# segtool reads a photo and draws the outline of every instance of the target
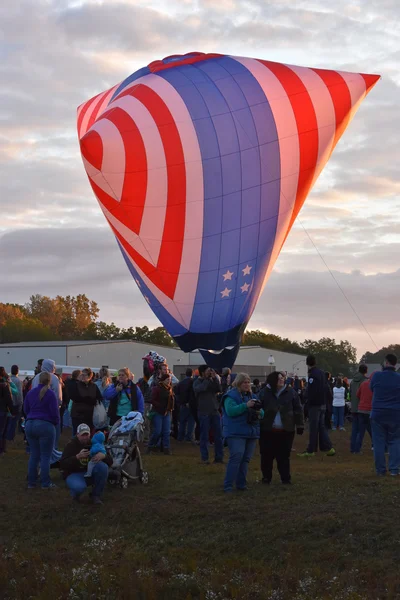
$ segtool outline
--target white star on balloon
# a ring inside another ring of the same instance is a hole
[[[246,265],[246,266],[243,270],[242,268],[243,276],[250,275],[250,272],[252,268],[252,266]]]
[[[229,271],[229,268],[225,274],[223,274],[224,281],[231,280],[232,280],[232,276],[234,273]]]
[[[135,281],[140,288],[141,286],[141,284],[139,280],[137,279],[135,279]]]
[[[247,283],[243,283],[245,284],[240,288],[242,292],[242,293],[247,292],[248,292],[250,286],[251,285]]]
[[[227,286],[223,291],[219,292],[221,293],[221,297],[224,298],[229,298],[229,295],[232,290],[227,288]]]
[[[149,302],[150,304],[150,301],[148,297],[146,296],[144,296],[144,297],[148,304]]]

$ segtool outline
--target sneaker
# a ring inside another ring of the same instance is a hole
[[[340,431],[346,431],[346,430],[343,426],[342,428],[341,426]]]
[[[326,456],[334,456],[336,453],[335,449],[332,447],[326,454]]]
[[[306,451],[302,453],[298,453],[297,456],[300,457],[307,458],[316,456],[314,452],[310,453]]]
[[[289,480],[286,480],[281,482],[283,483],[281,484],[286,485],[290,485],[293,483]]]
[[[241,488],[236,488],[238,492],[239,491],[242,492],[249,491],[249,488],[250,487],[246,486]]]
[[[202,465],[210,465],[210,461],[208,460],[201,460],[200,463]]]
[[[42,486],[41,490],[53,490],[58,489],[58,486],[56,484],[52,483],[50,483],[49,486]]]
[[[92,504],[101,506],[103,503],[99,497],[97,496],[92,496],[91,499]]]
[[[166,455],[172,455],[172,450],[169,448],[164,448],[163,450],[163,454]]]
[[[271,484],[271,480],[270,479],[262,478],[262,479],[261,483],[266,485],[270,485]]]
[[[213,464],[224,464],[224,461],[222,460],[215,460],[214,459]]]
[[[397,472],[391,472],[390,475],[394,477],[395,476],[399,476],[399,473]]]
[[[37,486],[35,485],[29,485],[28,484],[27,489],[30,490],[36,489]]]

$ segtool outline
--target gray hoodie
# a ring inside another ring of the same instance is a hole
[[[41,372],[47,372],[51,374],[51,378],[50,387],[55,394],[58,400],[59,406],[61,406],[62,402],[62,391],[61,384],[57,376],[54,374],[55,370],[55,362],[51,359],[44,359],[41,368]],[[38,386],[39,382],[40,374],[37,374],[33,380],[31,388],[32,389]]]
[[[351,411],[353,413],[357,413],[358,411],[359,398],[357,398],[357,392],[362,383],[368,379],[368,377],[361,373],[357,372],[351,382],[350,387]]]

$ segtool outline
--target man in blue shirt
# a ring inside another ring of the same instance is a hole
[[[381,476],[386,474],[386,465],[385,448],[387,447],[389,451],[389,471],[392,476],[399,476],[400,450],[400,374],[396,372],[397,357],[391,353],[386,355],[382,371],[374,374],[371,380],[370,387],[373,393],[371,419],[371,425],[374,449],[374,454],[375,466],[377,474]]]

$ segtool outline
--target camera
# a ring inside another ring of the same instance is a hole
[[[254,400],[254,407],[248,409],[247,416],[247,423],[251,425],[255,425],[258,423],[259,419],[259,411],[260,411],[262,407],[262,403],[258,400]]]
[[[260,400],[256,399],[255,398],[254,403],[253,410],[258,411],[262,409],[262,404]]]

